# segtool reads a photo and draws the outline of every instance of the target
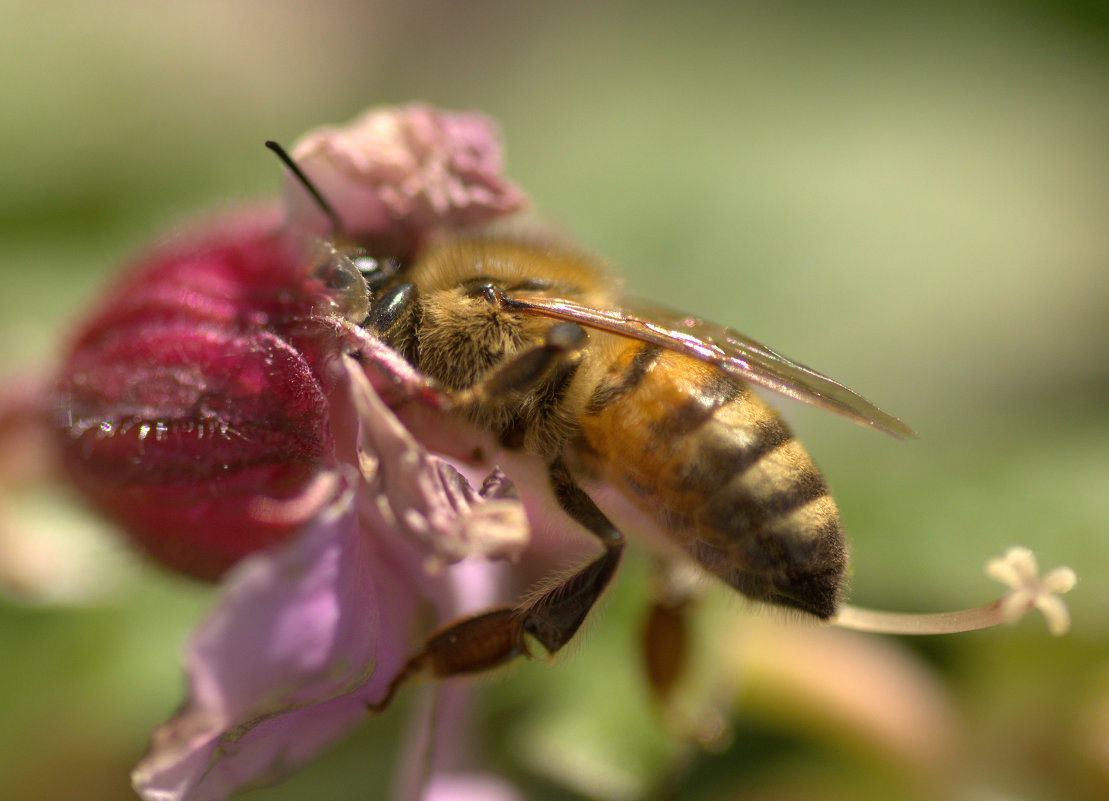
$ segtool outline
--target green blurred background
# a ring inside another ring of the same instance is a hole
[[[262,140],[290,141],[314,125],[346,121],[367,105],[421,99],[446,108],[481,108],[503,124],[511,176],[531,193],[541,213],[617,264],[635,292],[723,321],[848,384],[916,427],[921,439],[902,443],[790,403],[785,411],[834,486],[854,547],[853,601],[875,607],[934,612],[987,602],[997,595],[981,566],[1011,543],[1032,546],[1046,567],[1067,562],[1079,571],[1070,636],[1055,641],[1036,618],[1009,629],[914,641],[785,627],[713,592],[695,615],[699,659],[687,695],[691,709],[712,701],[728,716],[730,734],[709,754],[668,736],[637,675],[636,636],[647,598],[645,557],[636,555],[575,653],[485,682],[476,731],[486,762],[538,799],[1093,799],[1109,797],[1109,9],[1099,2],[779,3],[248,2],[147,3],[0,0],[0,362],[6,375],[48,367],[68,324],[130,252],[188,213],[276,192],[281,173]],[[130,799],[127,773],[182,692],[177,658],[189,628],[211,599],[207,591],[131,563],[115,541],[93,533],[62,548],[86,583],[108,584],[90,605],[0,603],[0,799]],[[285,784],[244,796],[255,801],[384,798],[406,709],[401,704]],[[84,531],[93,523],[33,493],[16,503],[22,524],[50,539]]]

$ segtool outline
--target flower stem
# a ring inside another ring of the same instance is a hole
[[[932,614],[910,614],[883,612],[847,605],[842,606],[839,612],[831,621],[832,625],[861,631],[892,634],[923,635],[955,633],[988,628],[1006,622],[1001,610],[1002,599],[986,605],[962,611]]]

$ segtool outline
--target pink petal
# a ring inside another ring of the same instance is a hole
[[[517,790],[506,782],[492,775],[471,773],[443,773],[434,776],[425,791],[421,801],[520,801],[522,797]]]
[[[475,491],[459,471],[443,460],[426,452],[379,398],[359,365],[349,358],[346,362],[358,419],[362,423],[359,434],[360,461],[370,493],[388,494],[387,503],[395,525],[428,553],[427,567],[431,571],[473,555],[516,560],[528,544],[528,527],[525,513],[506,477],[497,471],[480,491]],[[387,483],[383,474],[385,466],[390,474]]]
[[[135,787],[146,799],[220,799],[243,785],[276,778],[315,755],[318,750],[365,717],[365,702],[377,699],[408,654],[408,625],[418,600],[409,583],[384,557],[379,543],[360,528],[354,493],[349,489],[291,544],[277,551],[249,557],[229,573],[221,603],[195,633],[186,655],[191,697],[182,711],[156,732],[151,750],[134,772]],[[389,615],[380,614],[387,602]]]
[[[475,224],[514,212],[526,206],[526,195],[502,176],[503,164],[499,134],[493,120],[474,112],[447,113],[419,103],[405,106],[373,108],[347,126],[319,129],[306,135],[293,147],[292,156],[342,218],[345,234],[363,237],[395,237],[398,233],[413,229],[427,231],[442,227]],[[312,230],[333,234],[317,206],[291,176],[285,194],[291,218]]]
[[[184,709],[155,733],[151,749],[132,777],[143,798],[167,801],[222,799],[243,786],[271,781],[295,769],[367,716],[366,705],[381,700],[388,685],[418,644],[412,641],[411,620],[420,603],[431,602],[445,619],[458,615],[476,597],[495,597],[497,567],[486,558],[511,552],[503,542],[527,543],[526,521],[504,476],[495,475],[477,492],[448,463],[427,453],[376,394],[361,364],[344,357],[344,372],[332,401],[332,424],[362,450],[349,458],[363,466],[363,476],[348,462],[328,485],[340,488],[338,495],[295,539],[277,550],[249,556],[229,572],[220,604],[195,633],[186,654],[190,693]],[[492,545],[480,534],[462,535],[474,527],[469,518],[485,514],[488,506],[518,523],[497,533]],[[465,558],[457,572],[444,568]],[[365,363],[372,366],[376,355],[369,351]]]

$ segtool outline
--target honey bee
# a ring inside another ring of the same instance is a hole
[[[533,635],[550,653],[558,650],[576,631],[616,569],[625,539],[582,486],[597,482],[616,487],[703,567],[752,600],[797,609],[825,620],[836,614],[848,555],[837,508],[817,467],[778,416],[748,386],[759,385],[898,436],[913,436],[911,429],[840,384],[732,330],[656,306],[632,302],[618,294],[615,282],[594,258],[558,243],[517,237],[476,237],[433,244],[411,265],[382,281],[367,273],[376,295],[364,325],[452,394],[457,412],[494,435],[504,448],[524,450],[546,461],[555,499],[564,512],[599,539],[605,551],[561,583],[520,605],[447,626],[409,666],[447,676],[486,668],[525,651],[523,633]]]
[[[526,634],[554,654],[572,638],[614,574],[624,548],[624,536],[582,486],[597,483],[615,487],[697,563],[751,600],[799,610],[825,620],[835,616],[841,597],[848,552],[837,509],[821,473],[776,413],[751,391],[752,383],[896,436],[916,436],[908,426],[839,383],[735,331],[687,314],[625,298],[601,263],[592,256],[543,236],[455,236],[425,246],[407,265],[334,253],[343,295],[364,291],[371,297],[362,327],[385,342],[441,387],[454,411],[493,435],[504,449],[521,449],[545,461],[554,498],[564,512],[599,540],[604,552],[572,574],[520,603],[452,623],[433,635],[392,682],[380,709],[411,674],[426,670],[441,678],[489,669],[527,652]],[[267,143],[305,186],[340,234],[342,221],[296,164],[273,143]],[[359,297],[343,306],[364,308]]]

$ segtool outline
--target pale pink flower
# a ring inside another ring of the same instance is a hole
[[[293,158],[340,217],[343,234],[365,238],[396,237],[399,231],[429,231],[484,222],[520,210],[527,204],[525,195],[502,176],[503,160],[497,127],[491,119],[477,112],[443,112],[421,103],[403,106],[373,108],[346,126],[321,128],[302,137],[290,151]],[[286,202],[292,219],[320,233],[335,234],[316,203],[290,175],[286,188]]]
[[[382,700],[389,684],[418,645],[411,640],[413,616],[422,604],[432,603],[444,621],[462,613],[474,595],[491,595],[496,578],[491,558],[515,558],[527,543],[527,522],[508,482],[497,474],[478,492],[451,466],[425,451],[378,398],[360,366],[345,358],[350,396],[358,434],[360,470],[348,464],[334,476],[335,497],[292,542],[275,550],[253,554],[236,565],[224,579],[220,602],[191,638],[186,654],[189,694],[181,711],[155,732],[151,749],[133,773],[136,789],[149,801],[217,801],[246,786],[274,780],[297,768],[367,717],[367,707]],[[367,351],[382,347],[367,339]]]

